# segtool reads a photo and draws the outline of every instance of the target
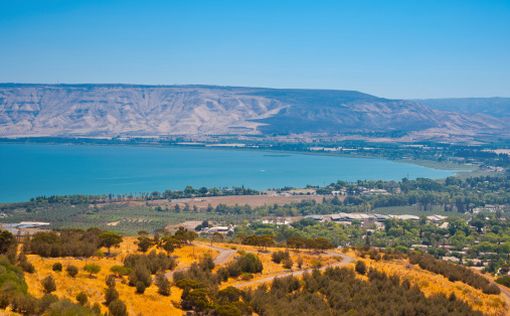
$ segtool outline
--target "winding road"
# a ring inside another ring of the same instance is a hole
[[[282,272],[275,273],[274,275],[266,276],[266,277],[250,281],[243,282],[232,285],[233,287],[240,288],[249,287],[266,283],[272,282],[276,278],[286,277],[291,276],[301,276],[305,273],[314,271],[310,268],[308,269],[304,269],[296,271]],[[335,267],[339,267],[347,265],[356,260],[349,256],[332,251],[327,251],[326,254],[331,257],[343,258],[338,262],[321,267],[322,268],[318,269],[322,271],[328,268]]]

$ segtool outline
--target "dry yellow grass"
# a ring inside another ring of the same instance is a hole
[[[475,310],[479,311],[487,315],[492,315],[496,316],[505,315],[507,310],[504,299],[500,296],[483,294],[485,293],[461,282],[451,282],[445,277],[420,268],[418,266],[412,265],[406,260],[378,261],[367,259],[361,259],[366,262],[368,267],[372,267],[389,275],[396,275],[403,279],[409,280],[411,284],[418,286],[423,293],[427,296],[435,294],[441,293],[447,296],[453,293],[460,299],[464,301]]]
[[[122,264],[122,260],[130,253],[136,253],[137,248],[134,237],[126,237],[119,248],[112,249],[112,253],[116,254],[115,258],[100,258],[96,257],[84,259],[70,258],[42,258],[36,255],[29,255],[28,260],[35,266],[36,272],[32,274],[25,274],[25,278],[28,285],[30,293],[39,298],[43,295],[41,280],[49,275],[53,276],[58,289],[53,293],[61,298],[67,298],[74,302],[77,294],[83,291],[88,296],[90,304],[100,303],[104,313],[107,309],[102,303],[104,301],[105,279],[110,273],[111,266]],[[175,287],[171,288],[172,294],[168,297],[157,294],[157,288],[154,284],[147,288],[143,295],[136,294],[135,289],[117,279],[116,287],[121,299],[127,306],[130,315],[181,315],[183,311],[173,306],[172,301],[180,302],[181,289]],[[186,246],[176,250],[173,254],[178,257],[178,269],[186,267],[206,253],[216,257],[217,252],[208,248],[200,246]],[[101,271],[95,276],[91,278],[88,273],[83,271],[83,266],[88,263],[93,263],[101,266]],[[76,278],[71,278],[64,269],[71,264],[77,266],[80,270]],[[57,262],[62,263],[64,272],[52,272],[52,265]]]
[[[51,274],[55,279],[57,290],[54,294],[62,298],[67,298],[74,301],[77,294],[82,291],[86,293],[91,303],[100,303],[104,313],[107,308],[101,304],[104,299],[105,279],[113,265],[119,265],[126,256],[137,251],[136,238],[127,236],[119,248],[112,250],[117,255],[113,258],[100,258],[96,257],[87,259],[67,258],[44,258],[34,255],[28,255],[29,261],[33,263],[36,269],[35,274],[25,274],[30,293],[37,297],[42,297],[43,291],[41,280]],[[449,295],[453,292],[459,298],[463,300],[473,308],[486,314],[496,316],[505,315],[506,307],[503,299],[499,296],[487,295],[461,282],[451,282],[446,278],[409,264],[407,260],[377,261],[363,258],[367,265],[390,275],[397,275],[419,287],[427,296],[438,293]],[[179,302],[181,293],[180,288],[172,287],[171,297],[160,296],[157,292],[157,286],[151,285],[143,295],[135,294],[135,289],[118,280],[117,285],[121,300],[125,302],[131,315],[182,315],[182,311],[171,302]],[[254,275],[252,281],[261,280],[273,276],[283,275],[291,271],[286,269],[280,264],[275,264],[271,259],[272,252],[285,250],[281,248],[272,248],[262,249],[258,247],[244,245],[220,243],[214,243],[215,247],[238,250],[256,253],[262,261],[264,268],[262,273]],[[178,257],[178,269],[186,268],[206,254],[211,255],[214,259],[219,252],[211,248],[209,243],[197,241],[194,246],[186,246],[175,250],[174,255]],[[300,256],[303,261],[303,269],[308,269],[315,266],[319,263],[324,267],[338,263],[339,258],[330,256],[325,253],[319,254],[309,251],[302,250],[298,251],[290,250],[291,257],[294,263],[292,270],[298,270],[296,262]],[[97,276],[92,278],[83,270],[83,266],[88,263],[94,263],[99,265],[101,269]],[[76,266],[81,270],[75,279],[70,277],[65,272],[65,267],[71,264]],[[241,286],[244,281],[239,279],[230,279],[220,287]],[[62,272],[52,272],[52,264],[60,261],[64,267]],[[351,250],[347,255],[356,259],[361,259]],[[347,266],[353,269],[354,263]],[[232,255],[230,260],[236,256]]]

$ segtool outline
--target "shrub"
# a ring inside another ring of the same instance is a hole
[[[50,316],[61,316],[65,315],[82,316],[95,316],[94,312],[83,306],[76,304],[74,304],[68,300],[60,300],[50,305],[49,309],[43,315]]]
[[[145,283],[141,281],[137,281],[135,286],[136,288],[136,293],[141,294],[143,294],[145,291],[146,287]]]
[[[78,269],[77,267],[73,265],[68,265],[70,266],[67,266],[66,270],[69,276],[73,277],[74,278],[78,273]]]
[[[52,270],[57,272],[61,272],[63,267],[61,263],[59,262],[57,262],[52,265]]]
[[[169,282],[164,273],[161,272],[156,275],[156,279],[155,281],[156,285],[158,288],[158,293],[165,296],[169,296],[171,293],[170,283]]]
[[[285,258],[283,261],[283,267],[286,269],[291,269],[293,265],[293,261],[292,260],[289,255],[289,257]]]
[[[498,278],[496,280],[497,283],[510,288],[510,276],[506,275]]]
[[[106,277],[105,282],[107,286],[107,287],[111,288],[115,288],[116,282],[115,276],[112,274],[111,274]]]
[[[152,282],[151,277],[150,271],[144,265],[140,264],[139,264],[134,267],[134,270],[130,273],[129,278],[129,285],[134,286],[136,286],[138,282],[142,282],[146,287],[150,286],[151,282]]]
[[[44,292],[48,294],[56,290],[56,285],[54,280],[52,276],[48,276],[42,280],[41,283],[44,289]]]
[[[108,304],[108,307],[109,311],[112,316],[126,316],[128,315],[126,306],[123,302],[118,299],[117,299]]]
[[[360,274],[363,275],[365,275],[367,271],[367,269],[366,265],[364,261],[358,260],[355,265],[355,271]]]
[[[107,305],[107,306],[112,302],[118,299],[119,298],[119,294],[117,290],[114,288],[110,287],[105,290],[105,305]]]
[[[79,303],[79,304],[83,306],[87,304],[88,300],[88,299],[87,295],[83,292],[81,292],[77,294],[76,299]]]
[[[287,251],[277,251],[272,253],[272,261],[275,263],[279,264],[285,259],[289,258],[290,256],[289,252]]]

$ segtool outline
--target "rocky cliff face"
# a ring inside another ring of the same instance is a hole
[[[35,85],[1,84],[0,89],[0,137],[29,136],[72,136],[95,137],[130,136],[201,135],[226,135],[308,133],[318,133],[334,135],[364,133],[383,133],[396,132],[415,135],[431,133],[436,134],[448,133],[474,135],[481,133],[497,133],[508,127],[504,121],[484,115],[455,113],[433,109],[417,101],[389,100],[354,91],[277,89],[200,86],[152,86],[130,85]]]

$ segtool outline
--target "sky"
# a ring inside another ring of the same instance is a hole
[[[285,88],[313,88],[357,90],[388,98],[416,98],[510,96],[510,0],[358,0],[344,1],[311,0],[307,1],[223,0],[112,1],[96,0],[0,0],[0,82],[45,83],[127,83],[150,84],[207,84]]]

